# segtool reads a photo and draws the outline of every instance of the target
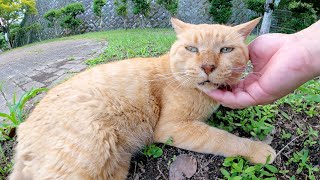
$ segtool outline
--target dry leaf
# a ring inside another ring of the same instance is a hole
[[[181,180],[185,179],[185,177],[189,178],[193,176],[195,173],[197,169],[197,162],[195,158],[189,155],[185,154],[177,156],[176,160],[171,164],[169,172],[169,180]]]

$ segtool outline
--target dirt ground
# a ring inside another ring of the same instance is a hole
[[[222,179],[223,177],[220,171],[224,158],[221,156],[217,156],[209,154],[203,154],[189,151],[173,147],[166,145],[162,156],[158,158],[153,158],[145,156],[141,151],[136,153],[132,159],[130,169],[127,180],[146,180],[169,179],[169,170],[174,158],[182,154],[187,154],[194,158],[197,162],[197,170],[191,178],[186,178],[184,179],[201,180],[205,180]],[[285,164],[294,152],[300,151],[303,147],[303,143],[307,140],[307,135],[299,136],[297,134],[297,127],[306,132],[311,127],[315,130],[320,131],[320,116],[309,118],[305,113],[296,113],[288,106],[281,106],[280,109],[281,110],[292,116],[292,120],[288,120],[279,115],[277,117],[274,125],[276,129],[271,145],[277,152],[282,151],[273,164],[280,170],[290,170],[286,175],[278,174],[277,179],[283,180],[288,179],[295,174],[297,180],[307,179],[309,173],[304,169],[301,174],[296,174],[297,166],[292,164],[288,165]],[[309,147],[310,161],[313,166],[320,165],[320,147],[319,144],[314,146]],[[15,140],[10,140],[12,141],[0,142],[8,162],[11,160],[13,153],[12,149],[15,145]],[[293,135],[290,139],[284,140],[281,137],[282,130],[289,132]],[[239,134],[243,137],[250,137],[250,135],[238,129],[237,129],[232,133],[239,135]],[[320,180],[320,172],[315,172],[315,178]],[[1,161],[0,166],[5,165]],[[221,107],[225,110],[228,111],[228,109]]]
[[[173,147],[166,146],[163,156],[159,158],[153,158],[147,157],[141,152],[136,154],[131,161],[131,165],[130,172],[128,176],[128,180],[134,180],[169,179],[169,174],[170,164],[173,157],[183,154],[187,154],[195,158],[198,165],[196,173],[190,178],[185,179],[200,180],[205,180],[222,179],[223,177],[220,171],[224,158],[222,157],[209,154],[204,154],[192,152]],[[295,174],[297,180],[307,179],[308,175],[308,172],[304,170],[299,174],[296,173],[297,167],[296,165],[287,165],[285,164],[294,152],[300,151],[303,147],[303,144],[307,138],[307,135],[303,136],[297,137],[296,129],[299,128],[304,131],[306,131],[311,127],[315,130],[320,131],[320,118],[319,116],[311,118],[307,117],[304,113],[294,113],[289,106],[283,106],[279,109],[293,116],[290,121],[279,115],[277,117],[274,125],[276,129],[271,145],[277,152],[282,151],[273,164],[280,170],[290,170],[286,175],[278,174],[276,178],[282,180],[288,179]],[[313,166],[320,165],[320,146],[318,144],[309,148],[310,160]],[[289,132],[293,135],[290,139],[284,140],[281,137],[282,130]],[[251,135],[247,134],[241,130],[237,129],[232,133],[239,135],[239,134],[243,137],[251,137]],[[314,174],[316,179],[320,179],[320,172]],[[295,140],[289,144],[288,143],[295,138]]]

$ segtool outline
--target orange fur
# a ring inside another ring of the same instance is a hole
[[[231,69],[246,66],[248,58],[248,50],[243,41],[260,20],[256,20],[237,26],[231,27],[220,25],[193,25],[182,22],[176,19],[171,19],[177,34],[178,40],[174,43],[169,54],[158,58],[139,58],[110,63],[98,66],[81,73],[51,90],[47,94],[36,107],[29,117],[18,129],[18,134],[14,168],[10,180],[41,179],[125,179],[128,171],[131,155],[144,145],[153,142],[164,142],[172,136],[174,146],[198,152],[218,154],[226,156],[244,156],[254,163],[264,163],[269,153],[273,161],[276,152],[269,146],[265,144],[236,136],[224,131],[208,126],[204,122],[220,105],[208,96],[204,92],[217,88],[221,84],[232,84],[237,82],[241,74]],[[219,52],[222,47],[231,47],[235,49],[227,54]],[[200,67],[204,65],[215,68],[210,74],[210,69],[205,70],[209,75]],[[197,47],[198,52],[191,52],[186,49],[187,46]]]

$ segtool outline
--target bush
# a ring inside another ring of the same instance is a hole
[[[76,3],[72,3],[68,5],[61,9],[62,15],[63,13],[63,18],[61,24],[62,27],[69,29],[74,33],[75,33],[77,29],[83,22],[82,20],[76,17],[78,15],[84,13],[85,10],[83,4],[78,2]]]
[[[209,13],[213,18],[215,22],[224,24],[227,23],[230,18],[232,14],[232,0],[210,0],[210,4]]]
[[[48,11],[44,14],[44,17],[48,22],[49,20],[48,27],[52,27],[56,26],[57,23],[59,18],[61,17],[61,10],[56,9],[52,9]]]
[[[136,14],[140,14],[146,17],[149,15],[150,7],[150,2],[147,0],[132,0],[134,6],[133,7],[133,13]]]
[[[279,31],[283,33],[293,33],[301,30],[304,29],[312,24],[317,21],[317,13],[314,8],[312,4],[300,2],[294,1],[290,2],[288,6],[288,10],[291,12],[291,16],[286,17],[282,17],[284,18],[282,22],[279,26],[280,26],[280,30]]]
[[[255,12],[256,12],[259,17],[263,15],[265,10],[264,8],[265,2],[265,0],[246,0],[244,1],[247,8]]]
[[[127,18],[128,12],[128,7],[127,0],[115,0],[114,3],[114,4],[116,8],[116,13],[117,15],[122,17],[123,18],[124,26],[125,30],[127,28],[126,25]]]
[[[93,7],[94,14],[99,17],[103,16],[102,15],[102,7],[106,4],[106,0],[94,0]]]
[[[164,6],[165,9],[169,11],[171,15],[175,15],[177,13],[178,5],[178,0],[157,0],[157,3],[163,6]]]

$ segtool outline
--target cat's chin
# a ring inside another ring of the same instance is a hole
[[[220,84],[209,82],[200,82],[202,83],[198,83],[197,88],[202,91],[206,93],[210,92],[210,91],[218,89],[220,86]]]

